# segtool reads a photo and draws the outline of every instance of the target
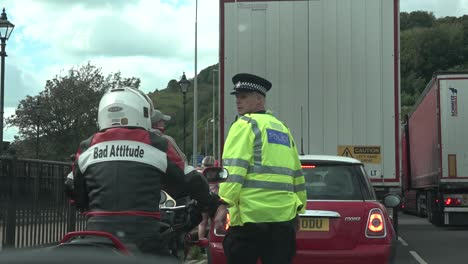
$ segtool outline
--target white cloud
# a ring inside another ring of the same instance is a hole
[[[122,70],[122,75],[140,77],[145,87],[162,88],[171,78],[178,78],[182,71],[186,71],[188,76],[193,76],[194,66],[194,41],[195,1],[180,2],[175,0],[169,1],[142,0],[138,1],[95,1],[85,0],[70,2],[54,0],[43,1],[23,0],[5,0],[9,18],[16,26],[8,45],[9,64],[17,64],[29,61],[27,68],[17,67],[30,72],[30,76],[40,74],[39,78],[43,83],[60,72],[50,72],[57,69],[67,70],[72,66],[89,62],[102,66],[105,72]],[[218,7],[210,0],[200,0],[198,8],[198,70],[218,62]],[[43,85],[33,90],[40,91]],[[15,78],[8,75],[7,79]]]
[[[5,87],[5,118],[13,113],[20,100],[29,95],[35,96],[43,89],[46,82],[58,75],[66,74],[70,68],[89,62],[102,68],[104,74],[121,71],[123,77],[137,77],[141,79],[142,90],[146,92],[165,88],[169,80],[179,78],[184,70],[189,78],[194,77],[195,1],[189,0],[78,0],[71,1],[55,0],[5,0],[1,2],[6,9],[9,21],[16,25],[13,33],[7,44]],[[210,0],[198,0],[198,71],[218,62],[218,1]],[[11,128],[4,131],[5,140],[10,140],[17,131]]]
[[[12,141],[14,140],[14,136],[18,134],[18,130],[17,127],[5,127],[3,135],[4,139],[4,141]],[[5,117],[9,117],[14,114],[15,114],[15,109],[17,108],[10,107],[6,107],[5,110],[5,114],[4,112]]]

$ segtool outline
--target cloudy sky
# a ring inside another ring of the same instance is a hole
[[[5,88],[5,116],[12,115],[20,100],[29,95],[37,95],[44,87],[46,80],[52,79],[56,75],[65,74],[72,67],[89,62],[102,68],[105,74],[120,71],[124,77],[138,77],[142,80],[141,89],[146,92],[164,88],[170,79],[178,79],[185,70],[188,77],[194,77],[195,8],[195,0],[1,0],[1,7],[5,7],[9,21],[16,25],[7,45]],[[216,63],[218,59],[218,19],[219,7],[218,0],[198,0],[198,71]],[[434,12],[436,17],[451,16],[460,16],[468,12],[468,0],[400,0],[401,11],[425,10]],[[11,128],[4,131],[4,140],[13,140],[16,129]]]

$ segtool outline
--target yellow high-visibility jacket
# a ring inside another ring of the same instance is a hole
[[[228,206],[230,214],[231,226],[238,226],[248,222],[255,223],[288,221],[292,219],[299,213],[305,212],[306,198],[305,182],[294,140],[289,130],[284,124],[271,114],[254,113],[241,116],[234,122],[229,131],[224,147],[222,159],[223,165],[229,172],[227,181],[220,184],[219,195]]]

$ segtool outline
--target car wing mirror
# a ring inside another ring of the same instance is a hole
[[[398,194],[390,193],[388,194],[386,194],[383,198],[383,204],[387,207],[391,208],[395,208],[399,206],[401,203],[401,198]]]

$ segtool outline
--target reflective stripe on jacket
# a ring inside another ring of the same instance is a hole
[[[269,114],[247,114],[242,116],[231,126],[224,146],[223,157],[223,165],[229,172],[228,180],[220,185],[219,196],[228,204],[231,218],[231,225],[235,226],[250,222],[254,223],[287,221],[293,219],[297,214],[305,211],[306,195],[303,175],[296,147],[292,136],[289,130],[281,121]]]

